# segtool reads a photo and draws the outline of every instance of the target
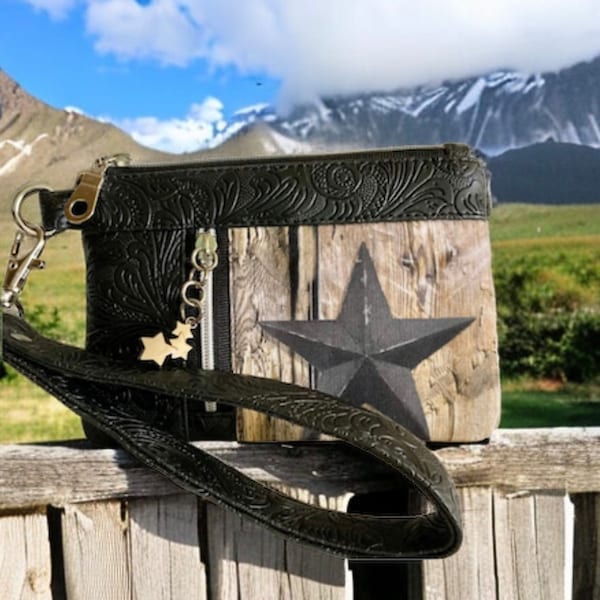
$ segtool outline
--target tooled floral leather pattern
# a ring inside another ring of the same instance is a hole
[[[191,254],[185,231],[165,231],[105,233],[85,232],[84,241],[86,252],[87,280],[87,347],[92,351],[114,357],[130,358],[138,356],[141,350],[140,336],[172,331],[179,316],[180,290],[185,279],[186,251]],[[193,245],[193,233],[190,237]]]
[[[490,209],[489,179],[485,165],[462,145],[448,145],[444,147],[397,150],[316,157],[293,157],[174,166],[109,168],[106,174],[95,215],[85,227],[93,230],[171,229],[206,226],[254,226],[372,222],[431,219],[486,219]]]
[[[291,538],[351,557],[425,558],[446,555],[457,548],[461,539],[459,504],[455,490],[443,467],[421,441],[385,416],[354,407],[324,394],[277,381],[210,371],[191,372],[184,370],[159,371],[133,366],[43,338],[17,317],[6,316],[4,343],[7,361],[63,401],[67,406],[111,436],[141,461],[160,472],[184,489],[202,496],[207,496]],[[410,517],[356,515],[337,512],[306,505],[257,483],[208,454],[141,420],[125,396],[114,393],[122,389],[145,391],[194,402],[215,401],[256,410],[334,435],[386,463],[421,491],[435,506],[436,512]]]

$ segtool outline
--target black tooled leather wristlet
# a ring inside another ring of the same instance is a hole
[[[88,263],[88,350],[69,347],[41,336],[13,311],[4,317],[3,348],[6,361],[79,414],[88,425],[111,438],[137,458],[189,492],[212,499],[291,538],[349,557],[414,559],[445,556],[459,548],[461,537],[460,511],[455,489],[442,465],[421,440],[392,419],[320,392],[274,380],[198,368],[155,368],[138,361],[140,336],[149,336],[152,328],[168,332],[179,317],[179,295],[194,234],[199,228],[217,228],[364,223],[422,219],[485,219],[489,210],[488,183],[480,163],[460,145],[402,152],[360,153],[347,155],[156,168],[120,168],[83,175],[75,192],[44,194],[42,205],[44,229],[22,221],[21,228],[42,245],[46,235],[68,228],[82,228]],[[415,487],[434,509],[422,515],[369,515],[340,513],[304,504],[256,482],[186,441],[192,438],[185,415],[198,414],[203,422],[228,414],[225,406],[254,410],[341,439],[385,464],[398,474],[399,485]],[[3,305],[13,306],[28,273],[40,256],[35,248],[25,259],[15,258],[11,282],[3,294]],[[150,284],[125,264],[133,255],[152,278]],[[164,416],[185,405],[184,427]],[[176,268],[159,264],[166,255],[177,262]],[[218,410],[201,408],[216,403]]]

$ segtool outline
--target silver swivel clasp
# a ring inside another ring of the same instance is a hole
[[[19,297],[23,290],[31,270],[44,268],[45,262],[40,258],[46,244],[46,240],[55,234],[56,230],[45,230],[40,226],[25,219],[22,213],[22,208],[26,199],[43,191],[51,191],[50,187],[37,185],[23,190],[15,198],[12,209],[12,213],[17,229],[10,252],[1,293],[0,302],[3,309],[19,308]]]

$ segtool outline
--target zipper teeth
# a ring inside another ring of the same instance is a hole
[[[211,370],[214,369],[214,336],[212,327],[213,325],[213,308],[212,304],[213,298],[213,279],[212,272],[208,272],[204,290],[204,304],[201,322],[201,339],[202,361],[202,368]]]
[[[268,162],[272,164],[285,163],[291,160],[295,162],[326,160],[355,159],[367,154],[377,157],[385,157],[395,154],[401,154],[407,152],[412,152],[424,157],[436,152],[447,149],[445,144],[426,144],[422,145],[410,145],[394,147],[386,147],[340,152],[291,155],[287,157],[270,157]],[[191,168],[219,168],[227,166],[233,166],[259,164],[265,160],[264,158],[247,158],[239,157],[223,159],[225,158],[214,158],[197,159],[188,162],[182,161],[144,162],[125,164],[110,164],[105,167],[109,169],[127,169],[133,171],[138,171],[158,169],[168,171],[187,170]],[[450,145],[464,145],[459,143]]]
[[[204,289],[204,301],[203,312],[200,325],[201,365],[202,369],[207,370],[214,370],[214,329],[213,306],[213,271],[208,271]],[[207,412],[216,412],[218,405],[214,402],[205,402],[205,408]],[[207,231],[210,235],[215,236],[216,234],[214,229],[200,230],[201,231]]]

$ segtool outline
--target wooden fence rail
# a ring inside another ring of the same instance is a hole
[[[475,600],[600,600],[600,428],[496,431],[489,443],[448,447],[436,451],[459,486],[466,536],[461,550],[451,558],[409,564],[355,565],[355,584],[343,560],[288,541],[225,510],[185,494],[118,450],[92,449],[85,443],[0,446],[0,600],[129,600],[269,600],[380,599]],[[303,499],[343,510],[352,494],[390,489],[390,474],[339,444],[248,444],[207,442],[198,444],[256,478]]]

